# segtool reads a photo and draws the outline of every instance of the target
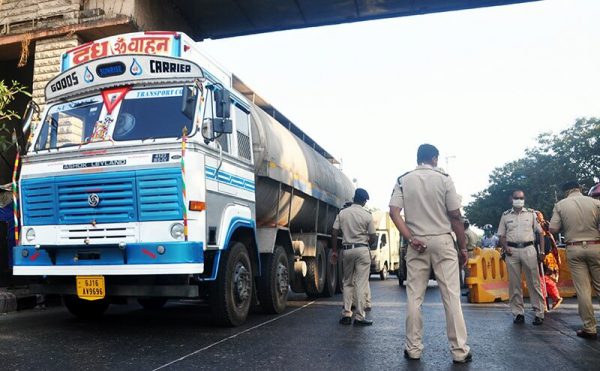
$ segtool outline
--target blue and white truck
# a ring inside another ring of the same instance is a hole
[[[208,301],[216,318],[225,325],[242,325],[252,304],[258,303],[271,314],[285,310],[289,288],[312,296],[333,295],[339,288],[339,265],[328,264],[332,223],[341,206],[352,197],[353,185],[338,168],[333,157],[269,103],[199,50],[197,43],[180,32],[141,32],[114,36],[79,46],[63,54],[61,72],[45,88],[46,105],[23,156],[19,179],[20,237],[14,252],[14,274],[34,279],[41,293],[61,294],[68,311],[79,317],[98,317],[112,304],[135,298],[146,308],[162,307],[168,299],[194,298]]]

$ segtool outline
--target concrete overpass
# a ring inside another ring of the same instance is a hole
[[[191,35],[198,40],[209,38],[213,39],[276,31],[379,19],[476,8],[531,2],[540,0],[328,0],[255,0],[251,1],[239,0],[171,0],[182,16],[186,19],[192,30]]]

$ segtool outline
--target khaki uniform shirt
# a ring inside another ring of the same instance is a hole
[[[342,238],[343,244],[369,244],[369,234],[375,234],[376,231],[371,213],[358,204],[352,204],[351,206],[341,210],[334,221],[333,228],[342,231]]]
[[[535,232],[536,230],[543,235],[543,230],[537,221],[536,215],[534,210],[529,208],[524,208],[517,214],[514,209],[510,209],[504,212],[500,220],[497,234],[500,236],[506,236],[506,242],[519,243],[535,241]]]
[[[466,243],[466,247],[468,251],[473,251],[476,246],[477,248],[479,241],[479,237],[474,231],[469,228],[465,230]]]
[[[580,192],[573,192],[564,199],[555,204],[552,217],[550,223],[550,228],[558,230],[563,229],[567,242],[584,241],[595,240],[600,239],[600,231],[598,230],[600,223],[600,201],[584,195]]]
[[[413,234],[417,236],[439,235],[451,233],[451,224],[447,212],[460,209],[460,200],[456,192],[454,184],[448,175],[429,165],[419,165],[416,169],[400,177],[393,191],[389,205],[403,209],[406,223]]]

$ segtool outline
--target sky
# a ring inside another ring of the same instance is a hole
[[[465,205],[472,201],[472,195],[487,188],[492,169],[523,157],[526,148],[535,146],[535,138],[543,132],[559,132],[571,126],[578,117],[600,117],[600,28],[596,25],[600,14],[600,0],[545,0],[540,2],[414,16],[287,31],[224,39],[204,41],[198,45],[283,113],[342,163],[343,171],[371,196],[368,206],[386,209],[397,177],[415,167],[417,147],[424,142],[435,145],[440,150],[439,165],[450,174]]]

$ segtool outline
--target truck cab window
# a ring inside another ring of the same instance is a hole
[[[73,102],[55,105],[49,111],[45,119],[35,146],[36,150],[56,148],[71,145],[78,145],[82,143],[91,136],[94,126],[98,120],[102,109],[102,99],[94,98],[92,99],[86,99]]]
[[[251,144],[250,140],[249,117],[249,113],[243,108],[242,108],[236,104],[234,107],[234,116],[237,134],[238,155],[242,158],[247,160],[251,160],[252,152]]]
[[[205,106],[204,118],[215,118],[214,109],[215,102],[213,96],[213,92],[209,90],[209,94],[207,94],[207,98]],[[230,153],[229,144],[229,140],[230,134],[222,134],[214,140],[219,143],[223,152]]]
[[[188,133],[192,133],[192,121],[181,111],[183,96],[183,87],[170,87],[168,88],[134,90],[129,92],[123,101],[116,120],[112,136],[115,141],[138,140],[172,137],[176,138],[181,136],[183,127],[187,127]]]

